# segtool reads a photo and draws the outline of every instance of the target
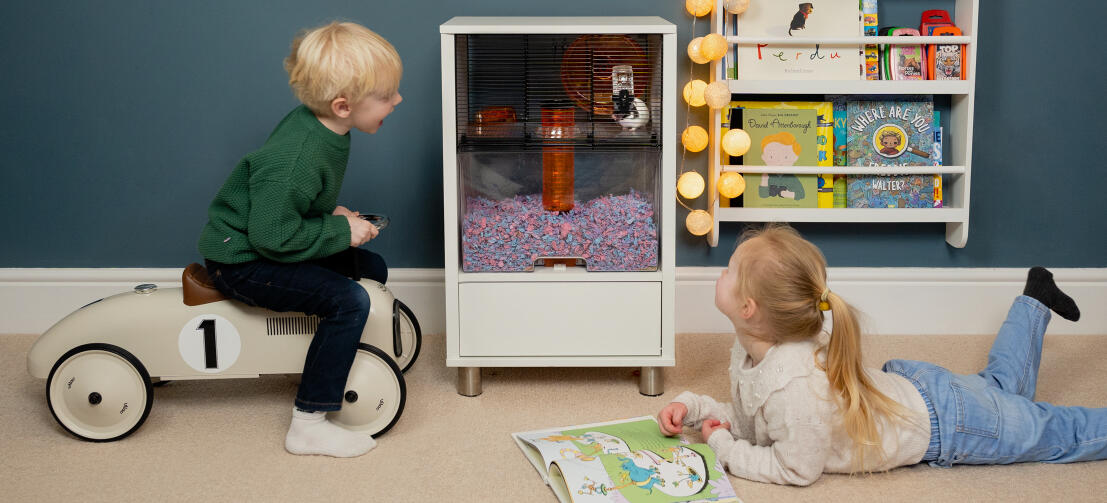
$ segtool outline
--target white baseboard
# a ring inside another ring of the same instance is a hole
[[[1002,322],[1013,298],[1021,293],[1027,270],[1023,268],[831,268],[828,272],[830,288],[865,313],[864,326],[868,333],[890,335],[962,335],[994,333]],[[0,334],[41,333],[68,313],[96,299],[128,290],[138,283],[155,283],[165,287],[180,286],[180,269],[158,268],[45,269],[33,268],[0,268]],[[731,324],[714,308],[714,283],[721,269],[716,267],[681,267],[676,270],[676,332],[681,333],[717,333],[733,331]],[[1082,320],[1073,324],[1054,315],[1049,334],[1107,334],[1107,291],[1107,268],[1052,269],[1058,283],[1082,308]],[[424,333],[439,334],[445,332],[444,280],[443,269],[411,269],[390,269],[389,288],[415,312]]]

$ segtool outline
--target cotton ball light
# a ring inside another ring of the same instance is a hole
[[[729,105],[731,95],[729,87],[725,81],[716,81],[707,85],[703,93],[706,104],[712,109],[716,109],[723,108]]]
[[[728,43],[723,35],[716,33],[712,33],[703,37],[703,40],[700,45],[701,49],[701,54],[706,58],[712,61],[720,59],[726,54]]]
[[[703,80],[695,79],[688,82],[683,89],[683,98],[690,106],[697,107],[702,106],[706,103],[705,100],[704,91],[707,85]]]
[[[699,125],[693,125],[687,127],[683,132],[681,138],[683,144],[686,149],[691,152],[699,152],[706,148],[709,138],[707,131]]]
[[[714,0],[686,0],[685,5],[688,12],[694,16],[697,17],[703,16],[708,14],[712,11]]]
[[[686,199],[694,199],[699,197],[704,192],[705,184],[703,177],[698,172],[686,172],[680,176],[677,182],[677,190],[680,195]]]
[[[704,37],[696,37],[690,41],[687,47],[687,53],[691,61],[696,64],[704,64],[711,61],[703,56],[701,50],[701,44]]]
[[[733,172],[723,172],[717,182],[717,187],[721,196],[728,198],[733,198],[737,197],[743,193],[746,185],[744,178],[741,174]]]
[[[741,14],[747,10],[749,6],[750,0],[726,0],[724,8],[728,13],[733,14]]]
[[[692,210],[686,218],[686,227],[691,234],[697,236],[702,236],[708,233],[712,228],[713,224],[711,216],[705,210]]]
[[[734,157],[745,155],[751,147],[751,138],[743,129],[731,129],[721,138],[722,149],[729,155]]]

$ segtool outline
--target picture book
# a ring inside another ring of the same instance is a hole
[[[860,0],[863,29],[864,36],[876,36],[878,28],[878,0]],[[879,69],[879,53],[877,45],[870,44],[863,47],[864,54],[865,76],[867,80],[879,80],[880,76]]]
[[[833,106],[831,102],[814,102],[792,101],[777,102],[771,101],[731,101],[730,106],[731,111],[736,108],[759,109],[808,109],[816,111],[816,149],[817,155],[816,162],[812,165],[833,167]],[[816,207],[821,208],[833,208],[833,174],[827,173],[818,175]],[[724,124],[729,124],[729,118],[724,117]]]
[[[751,138],[751,149],[742,157],[744,166],[816,166],[818,152],[817,145],[817,115],[814,109],[736,109],[742,111],[741,125]],[[800,175],[779,173],[745,173],[746,190],[744,194],[744,206],[748,208],[817,208],[817,186],[816,175]]]
[[[832,98],[828,95],[827,99],[831,99],[833,106],[834,125],[833,130],[834,149],[833,166],[848,166],[847,157],[847,142],[848,138],[847,127],[847,100],[844,96]],[[847,184],[846,175],[835,174],[833,179],[834,189],[833,208],[847,208]]]
[[[848,101],[847,106],[847,164],[851,166],[919,166],[932,164],[930,151],[933,141],[932,125],[934,117],[933,99],[926,100]]]
[[[850,208],[922,208],[941,207],[940,199],[935,200],[935,194],[940,194],[941,177],[937,175],[888,175],[884,176],[857,176],[848,178],[848,203]]]
[[[856,80],[860,78],[861,60],[857,45],[829,45],[813,43],[809,45],[762,44],[737,46],[737,79],[772,80],[800,80],[809,79],[832,80]],[[736,18],[737,34],[743,37],[768,38],[813,39],[832,37],[857,37],[861,32],[858,20],[858,0],[816,0],[812,2],[758,2]]]
[[[561,503],[640,502],[740,502],[712,449],[705,444],[691,444],[681,438],[663,436],[654,418],[645,416],[608,422],[516,433],[511,434],[514,440]]]
[[[933,165],[934,127],[935,118],[932,100],[849,101],[846,106],[847,150],[847,164],[853,166],[889,166],[888,175],[847,175],[847,205],[852,208],[927,208],[941,205],[940,198],[935,200],[936,188],[940,194],[941,175],[897,175],[894,166],[918,166]]]

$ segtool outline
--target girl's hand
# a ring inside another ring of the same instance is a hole
[[[379,231],[375,226],[368,222],[359,218],[356,215],[350,214],[345,215],[350,227],[351,233],[351,247],[357,247],[365,243],[374,238],[378,235]]]
[[[708,419],[703,422],[701,430],[704,442],[718,429],[726,429],[729,433],[730,423],[724,423],[714,419]]]
[[[669,436],[680,434],[683,428],[682,424],[687,412],[687,408],[684,404],[677,402],[672,402],[661,410],[658,415],[658,421],[660,430],[664,435]]]

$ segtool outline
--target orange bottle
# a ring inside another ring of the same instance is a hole
[[[571,210],[574,206],[574,148],[572,144],[572,132],[575,126],[574,119],[574,107],[563,108],[542,108],[542,117],[543,137],[545,143],[542,154],[543,178],[543,208],[548,211],[566,212]]]

